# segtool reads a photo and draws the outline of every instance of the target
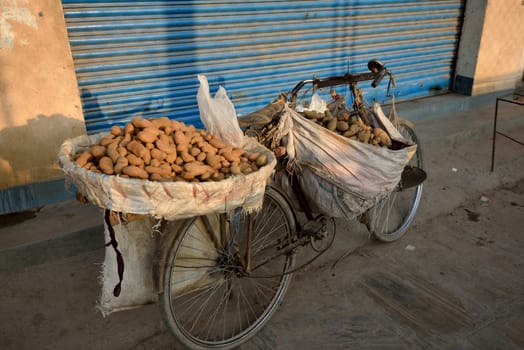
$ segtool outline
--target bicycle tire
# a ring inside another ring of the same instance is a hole
[[[292,273],[286,273],[292,270],[295,262],[295,253],[283,255],[252,271],[252,277],[275,274],[272,268],[279,272],[276,277],[266,278],[252,278],[248,276],[242,276],[235,272],[234,261],[230,247],[241,248],[242,240],[234,241],[246,235],[244,230],[250,221],[237,210],[233,217],[236,234],[231,234],[225,245],[218,243],[221,239],[214,239],[208,234],[210,225],[214,235],[220,222],[217,214],[194,218],[186,221],[182,226],[176,224],[171,227],[180,230],[169,250],[167,262],[168,266],[164,271],[164,290],[159,296],[159,302],[164,320],[180,345],[190,349],[230,349],[236,347],[250,339],[265,325],[282,301],[291,281]],[[290,243],[296,231],[296,223],[294,215],[287,201],[275,189],[267,187],[262,208],[255,217],[253,223],[253,260],[255,265],[284,242]]]
[[[420,203],[422,194],[423,184],[420,184],[414,187],[405,189],[397,189],[378,202],[374,207],[370,209],[370,230],[373,236],[380,241],[385,242],[391,242],[400,238],[406,233],[414,218]],[[417,150],[408,164],[423,169],[423,165],[422,150],[418,139],[413,129],[406,124],[401,122],[398,128],[399,132],[406,138],[417,144]]]

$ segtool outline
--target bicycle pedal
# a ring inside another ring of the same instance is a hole
[[[417,186],[424,182],[426,180],[427,176],[426,172],[422,169],[417,167],[410,166],[406,166],[403,171],[401,175],[400,186],[401,189],[405,189]]]
[[[321,237],[326,228],[326,225],[323,223],[315,221],[308,221],[303,227],[302,232],[307,235],[317,237]]]

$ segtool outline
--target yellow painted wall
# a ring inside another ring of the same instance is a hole
[[[476,65],[472,95],[477,95],[502,90],[514,89],[522,84],[524,64],[524,0],[487,0],[486,9]]]
[[[64,139],[86,133],[75,73],[60,0],[0,0],[0,189],[20,185],[62,178],[63,174],[56,161],[59,146]]]

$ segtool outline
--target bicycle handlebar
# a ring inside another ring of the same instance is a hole
[[[317,88],[321,88],[330,86],[345,85],[352,85],[362,81],[367,81],[372,80],[371,87],[376,88],[383,79],[385,75],[391,75],[390,71],[383,67],[382,69],[377,72],[369,72],[352,74],[348,73],[344,75],[340,76],[334,76],[322,79],[317,78],[306,80],[301,81],[291,90],[291,94],[294,95],[298,93],[303,86],[307,84],[311,84]]]

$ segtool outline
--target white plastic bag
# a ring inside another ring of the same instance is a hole
[[[201,119],[206,129],[209,133],[218,135],[222,142],[229,144],[234,147],[241,148],[243,141],[243,133],[239,126],[237,117],[234,105],[228,97],[225,89],[220,86],[214,98],[210,95],[209,86],[206,76],[202,75],[198,75],[200,86],[197,95],[197,100]]]
[[[310,110],[322,113],[324,113],[327,108],[327,104],[325,100],[323,100],[321,96],[316,92],[314,92],[311,98],[311,102],[309,107],[305,110]]]
[[[305,110],[310,111],[314,111],[322,113],[324,113],[327,108],[327,102],[316,92],[314,92],[311,97],[311,101],[307,107],[304,107],[303,102],[301,101],[297,102],[296,108],[296,111],[301,113]]]

